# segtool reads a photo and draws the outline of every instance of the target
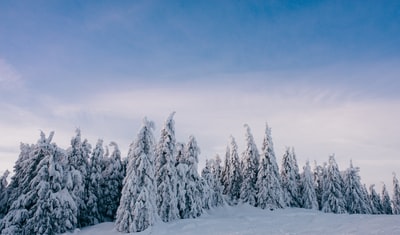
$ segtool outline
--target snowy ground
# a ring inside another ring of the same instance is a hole
[[[258,209],[246,205],[242,205],[237,207],[227,207],[215,209],[210,211],[196,219],[179,220],[168,223],[158,223],[153,227],[142,232],[135,234],[142,235],[173,235],[177,234],[182,235],[243,235],[266,234],[372,234],[400,234],[400,215],[347,215],[328,214],[320,212],[302,209],[290,208],[272,211]],[[121,234],[114,230],[114,223],[103,223],[98,225],[86,228],[75,234],[84,235],[97,234],[95,235]]]

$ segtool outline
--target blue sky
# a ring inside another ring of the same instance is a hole
[[[191,133],[196,136],[202,150],[201,162],[217,153],[222,155],[229,136],[233,134],[241,143],[244,138],[243,123],[249,123],[260,146],[266,120],[271,125],[279,159],[286,145],[295,146],[301,166],[307,159],[325,161],[334,151],[343,170],[351,158],[360,168],[365,183],[390,183],[391,172],[400,169],[397,153],[400,145],[400,129],[398,122],[400,115],[400,26],[400,1],[8,1],[0,1],[0,127],[4,137],[0,138],[1,170],[11,167],[17,156],[19,142],[35,142],[39,135],[38,130],[56,130],[56,142],[63,147],[67,147],[76,127],[80,127],[93,144],[99,136],[107,141],[116,140],[125,154],[129,144],[135,136],[143,116],[156,121],[158,129],[171,111],[177,111],[176,120],[178,136],[184,142]],[[381,170],[372,170],[377,164]]]

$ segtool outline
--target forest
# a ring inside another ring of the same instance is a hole
[[[160,221],[167,222],[179,219],[196,218],[211,208],[246,204],[263,209],[272,210],[289,207],[303,208],[331,213],[366,214],[400,214],[400,189],[398,180],[393,172],[393,191],[390,196],[384,184],[380,193],[375,190],[373,184],[368,187],[360,181],[359,170],[351,161],[347,169],[340,170],[334,155],[329,156],[328,162],[321,164],[307,162],[300,172],[294,148],[287,148],[283,156],[280,168],[276,159],[270,127],[266,124],[264,137],[260,150],[256,145],[249,126],[245,124],[245,149],[240,153],[234,136],[230,136],[224,159],[217,155],[212,159],[207,159],[204,167],[199,174],[198,167],[200,149],[194,136],[190,136],[185,144],[177,141],[175,135],[174,113],[171,113],[164,123],[158,141],[154,135],[154,123],[145,118],[139,131],[130,146],[126,157],[122,157],[117,143],[105,144],[100,138],[93,147],[86,139],[82,138],[79,128],[67,149],[60,148],[53,141],[54,131],[47,136],[42,131],[36,144],[21,144],[19,157],[15,163],[10,183],[8,180],[10,172],[6,171],[0,180],[0,226],[1,234],[58,234],[112,220],[117,231],[127,233],[143,231]]]

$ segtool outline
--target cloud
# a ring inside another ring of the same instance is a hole
[[[21,84],[21,76],[15,68],[4,60],[5,59],[0,58],[0,88],[9,88],[14,87]]]

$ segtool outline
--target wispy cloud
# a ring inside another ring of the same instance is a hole
[[[10,64],[5,60],[1,58],[0,59],[0,88],[3,89],[7,89],[21,85],[22,80],[21,77],[20,73]]]

